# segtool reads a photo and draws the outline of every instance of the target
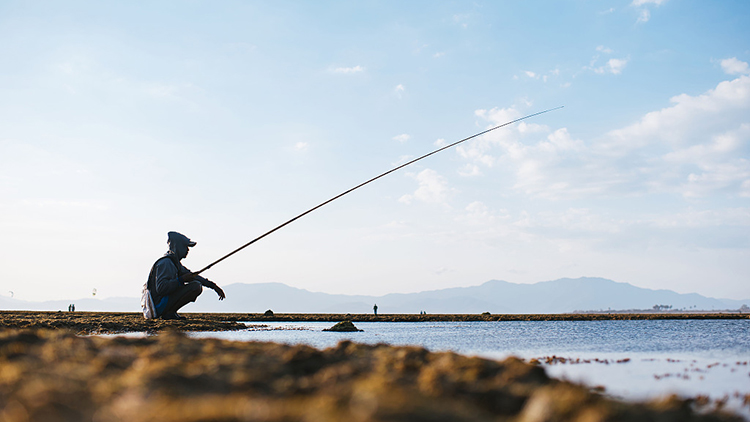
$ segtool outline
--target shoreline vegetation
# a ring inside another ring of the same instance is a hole
[[[235,421],[299,422],[454,421],[507,421],[511,422],[574,421],[667,421],[740,422],[742,418],[696,400],[669,396],[645,402],[625,402],[608,396],[601,390],[549,377],[543,368],[512,357],[501,361],[459,355],[451,352],[432,352],[420,347],[357,344],[346,340],[324,350],[301,345],[189,338],[176,326],[157,335],[140,338],[80,336],[67,329],[0,329],[0,420],[11,422],[46,421],[155,421],[162,422]]]
[[[0,311],[0,327],[19,329],[28,328],[67,329],[79,334],[112,334],[134,332],[154,333],[167,329],[176,329],[182,331],[232,331],[249,329],[243,322],[330,322],[335,323],[344,321],[359,322],[425,322],[448,321],[464,322],[477,321],[594,321],[617,320],[661,320],[750,319],[750,314],[734,312],[711,312],[695,313],[691,312],[629,313],[611,312],[551,314],[395,314],[299,314],[287,313],[283,314],[270,312],[260,313],[184,313],[186,320],[145,320],[141,313],[95,312],[78,311],[74,312],[50,311]]]

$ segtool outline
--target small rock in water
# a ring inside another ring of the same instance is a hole
[[[267,309],[269,310],[265,311],[264,316],[267,317],[273,317],[274,315],[273,311],[271,309]]]
[[[345,332],[357,332],[364,331],[359,329],[350,321],[341,321],[330,328],[322,330],[324,331]]]

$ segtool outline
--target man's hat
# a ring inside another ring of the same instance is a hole
[[[178,232],[170,231],[168,234],[168,245],[176,242],[186,243],[185,244],[190,247],[196,246],[197,242],[191,240],[186,236]]]

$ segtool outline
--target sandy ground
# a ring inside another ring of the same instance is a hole
[[[509,421],[526,422],[557,421],[739,421],[735,416],[719,413],[696,413],[694,403],[673,398],[647,403],[626,403],[615,401],[585,387],[549,378],[541,367],[510,358],[500,362],[446,352],[433,353],[421,348],[355,344],[346,341],[323,351],[308,346],[189,338],[172,328],[158,335],[141,338],[78,336],[66,329],[0,329],[0,420],[10,422],[45,421],[156,421],[160,422],[235,421],[354,421]]]
[[[264,322],[288,322],[317,321],[336,322],[348,320],[355,322],[413,322],[436,321],[573,321],[618,320],[673,319],[749,319],[750,315],[735,313],[651,313],[633,314],[629,313],[555,314],[502,314],[498,315],[482,314],[430,314],[426,315],[410,314],[387,314],[383,315],[361,314],[275,314],[271,316],[260,314],[183,313],[188,319],[184,321],[145,320],[140,313],[78,312],[0,311],[0,327],[11,328],[64,328],[83,334],[137,332],[146,332],[151,333],[170,328],[175,328],[184,331],[224,331],[245,329],[245,326],[237,321]]]

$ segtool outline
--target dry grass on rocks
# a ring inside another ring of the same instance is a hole
[[[608,399],[584,387],[548,378],[542,368],[511,358],[501,362],[446,353],[433,353],[421,348],[366,345],[344,342],[323,351],[311,347],[252,342],[235,342],[212,339],[191,339],[176,330],[139,339],[118,337],[80,337],[67,330],[8,330],[0,331],[0,420],[10,422],[45,421],[152,421],[156,422],[251,421],[363,422],[368,421],[513,421],[521,422],[562,421],[731,421],[740,420],[724,414],[697,415],[688,402],[676,399],[644,404],[628,404]]]

